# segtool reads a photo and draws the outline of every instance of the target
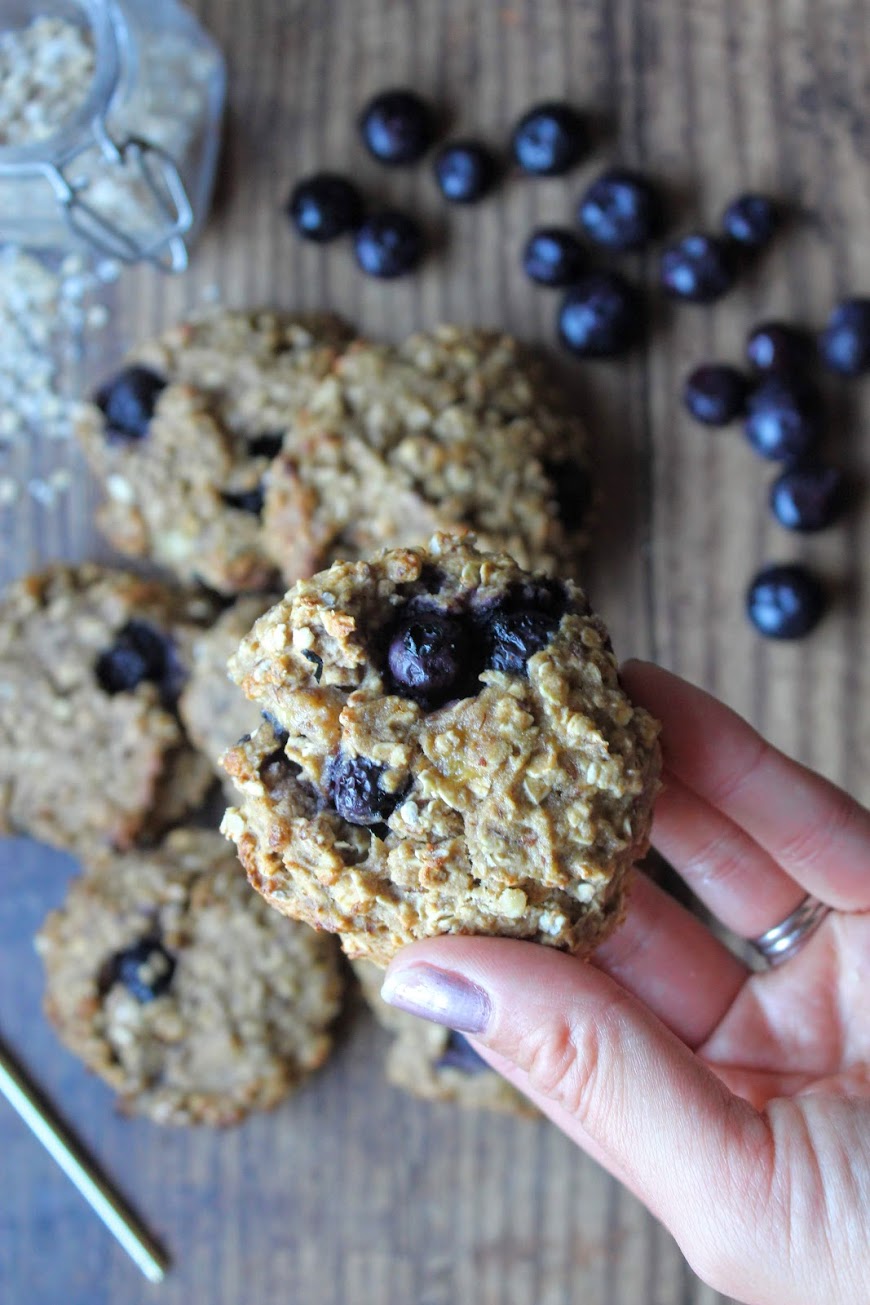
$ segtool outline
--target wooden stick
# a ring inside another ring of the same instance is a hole
[[[154,1283],[163,1281],[168,1262],[164,1252],[99,1172],[80,1144],[16,1062],[6,1047],[0,1041],[0,1091],[24,1121],[146,1277]]]

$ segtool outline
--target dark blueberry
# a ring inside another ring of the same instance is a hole
[[[146,435],[153,415],[158,397],[167,384],[164,378],[149,368],[142,366],[129,366],[121,371],[102,386],[95,395],[95,402],[105,416],[107,438],[121,440],[138,440]]]
[[[452,1068],[470,1076],[490,1069],[487,1064],[462,1034],[451,1030],[448,1041],[443,1053],[436,1063],[436,1069],[447,1068]]]
[[[248,440],[248,452],[251,456],[264,458],[271,461],[280,453],[283,447],[284,435],[276,432],[259,435]]]
[[[315,682],[319,684],[321,680],[323,672],[323,659],[317,654],[310,650],[303,650],[303,657],[313,665],[314,669],[314,676]]]
[[[467,675],[467,636],[462,624],[456,619],[435,611],[418,611],[403,617],[392,633],[388,648],[387,661],[393,685],[404,696],[418,697],[432,703],[443,702],[456,695],[460,682]]]
[[[557,509],[560,521],[567,531],[575,531],[585,524],[592,497],[592,484],[587,468],[574,460],[566,460],[561,462],[546,461],[543,468],[553,484]]]
[[[809,335],[797,327],[784,322],[771,321],[758,324],[748,335],[746,343],[746,356],[748,361],[757,371],[804,376],[814,361],[814,349]]]
[[[660,277],[663,288],[672,296],[691,302],[708,303],[720,298],[734,285],[736,268],[732,247],[718,237],[701,233],[691,233],[666,249],[662,254],[660,266]]]
[[[575,282],[582,272],[585,262],[583,247],[578,239],[569,229],[553,227],[535,229],[529,237],[523,251],[522,266],[527,276],[536,283],[549,287],[565,287]]]
[[[722,229],[729,238],[747,248],[758,249],[769,243],[775,231],[778,215],[776,206],[770,198],[760,194],[745,193],[732,200],[723,212],[722,219]]]
[[[453,203],[468,204],[479,201],[492,189],[498,177],[499,165],[494,155],[484,144],[471,140],[458,140],[449,143],[441,149],[435,159],[434,170],[437,183],[445,199]]]
[[[842,472],[835,467],[818,464],[812,464],[787,470],[775,480],[771,488],[770,503],[773,513],[779,522],[788,529],[803,532],[817,531],[830,526],[841,514],[845,505],[844,478]]]
[[[359,128],[366,147],[378,161],[391,166],[411,165],[421,158],[429,148],[435,136],[435,127],[433,115],[429,107],[414,91],[406,89],[393,89],[379,93],[365,107],[359,117]]]
[[[820,434],[820,409],[817,393],[810,386],[770,374],[749,392],[744,432],[755,451],[766,459],[794,463],[806,457],[812,450]]]
[[[511,674],[525,675],[527,671],[527,662],[532,655],[546,647],[559,624],[559,617],[553,613],[527,609],[509,612],[500,612],[492,618],[489,629],[490,647],[488,666],[493,669]]]
[[[248,490],[240,491],[228,491],[222,492],[221,497],[226,505],[258,517],[261,516],[264,506],[264,490],[262,484]]]
[[[167,991],[173,979],[176,963],[174,959],[156,938],[145,938],[127,949],[114,955],[108,962],[102,977],[101,987],[107,991],[119,981],[137,1001],[143,1004],[149,1003]]]
[[[564,585],[558,580],[541,576],[533,576],[513,586],[499,604],[500,611],[513,612],[533,610],[553,615],[558,621],[564,613],[567,605],[568,596]]]
[[[638,292],[616,272],[601,271],[584,276],[567,293],[561,304],[558,317],[559,336],[565,348],[582,357],[599,358],[612,357],[625,352],[636,342],[641,332],[642,314]]]
[[[842,302],[834,309],[820,338],[819,347],[823,361],[830,370],[846,376],[855,376],[870,370],[870,298],[853,298]]]
[[[746,599],[748,615],[756,629],[765,636],[778,639],[792,639],[801,637],[812,630],[821,618],[825,605],[824,591],[818,580],[804,567],[798,564],[771,565],[758,573],[749,587]]]
[[[395,210],[387,210],[371,217],[358,228],[355,238],[355,252],[358,265],[367,274],[380,279],[392,279],[408,273],[420,263],[424,248],[423,233],[417,221],[408,215]]]
[[[380,788],[380,781],[386,769],[363,756],[353,757],[340,754],[331,765],[328,776],[328,786],[331,800],[338,815],[349,823],[361,826],[373,826],[385,821],[393,811],[401,797],[401,793],[389,793]]]
[[[298,234],[304,238],[317,243],[324,243],[333,240],[358,226],[363,217],[363,201],[359,190],[349,179],[337,174],[321,172],[300,180],[292,191],[287,204],[287,212]]]
[[[143,621],[134,619],[129,621],[119,630],[111,647],[98,656],[95,666],[96,678],[105,692],[112,694],[131,691],[145,681],[160,685],[166,700],[174,700],[180,691],[185,675],[174,649],[164,634]]]
[[[275,736],[282,749],[289,738],[289,732],[285,729],[274,715],[267,710],[261,710],[261,717],[270,725]]]
[[[686,410],[698,421],[709,426],[724,426],[743,414],[746,404],[748,385],[745,376],[736,369],[727,365],[709,364],[697,368],[688,377],[683,390],[683,399]]]
[[[634,250],[645,246],[660,233],[663,224],[661,201],[654,187],[644,176],[626,169],[614,168],[603,173],[587,190],[581,198],[577,212],[578,221],[589,240],[600,246],[617,251]]]
[[[532,107],[521,117],[514,130],[512,138],[512,152],[516,161],[525,172],[536,175],[554,176],[564,174],[579,161],[587,145],[587,135],[582,118],[574,108],[564,102],[545,102]]]

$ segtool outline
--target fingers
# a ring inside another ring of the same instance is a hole
[[[690,1260],[703,1249],[706,1213],[714,1203],[718,1243],[739,1240],[754,1222],[746,1189],[746,1172],[758,1172],[768,1162],[768,1134],[762,1118],[746,1103],[732,1097],[722,1083],[648,1010],[601,970],[548,948],[509,940],[451,937],[415,944],[395,958],[386,976],[382,995],[393,1004],[477,1035],[484,1047],[511,1062],[537,1099],[549,1103],[553,1117],[578,1144],[596,1153],[672,1231]]]
[[[748,834],[771,857],[805,890],[842,911],[870,909],[870,875],[867,870],[870,847],[870,813],[832,784],[777,751],[725,705],[673,675],[648,663],[630,662],[620,672],[629,693],[663,723],[662,742],[666,767],[685,787]]]
[[[643,875],[638,873],[633,884],[626,919],[608,940],[598,948],[592,961],[645,1003],[663,1023],[691,1048],[702,1045],[722,1019],[749,975],[745,966],[694,916]]]
[[[727,926],[747,938],[756,937],[792,912],[804,895],[803,889],[733,821],[716,809],[670,772],[663,773],[663,788],[656,803],[652,835],[655,847],[673,865],[700,900]]]

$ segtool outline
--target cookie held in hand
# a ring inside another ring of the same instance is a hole
[[[427,548],[389,550],[370,562],[340,563],[295,587],[256,623],[230,664],[231,674],[267,717],[261,727],[222,759],[242,798],[224,817],[222,831],[235,843],[253,886],[283,913],[340,934],[346,953],[385,966],[400,947],[416,939],[448,933],[501,935],[536,941],[577,953],[589,953],[620,921],[631,865],[646,849],[659,768],[656,722],[626,698],[606,631],[576,585],[523,571],[508,555],[477,552],[472,538],[436,534]]]

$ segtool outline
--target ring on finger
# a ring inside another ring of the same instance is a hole
[[[791,958],[800,950],[830,912],[832,908],[813,896],[808,894],[784,920],[768,929],[761,935],[751,940],[751,944],[771,968],[780,965]]]

